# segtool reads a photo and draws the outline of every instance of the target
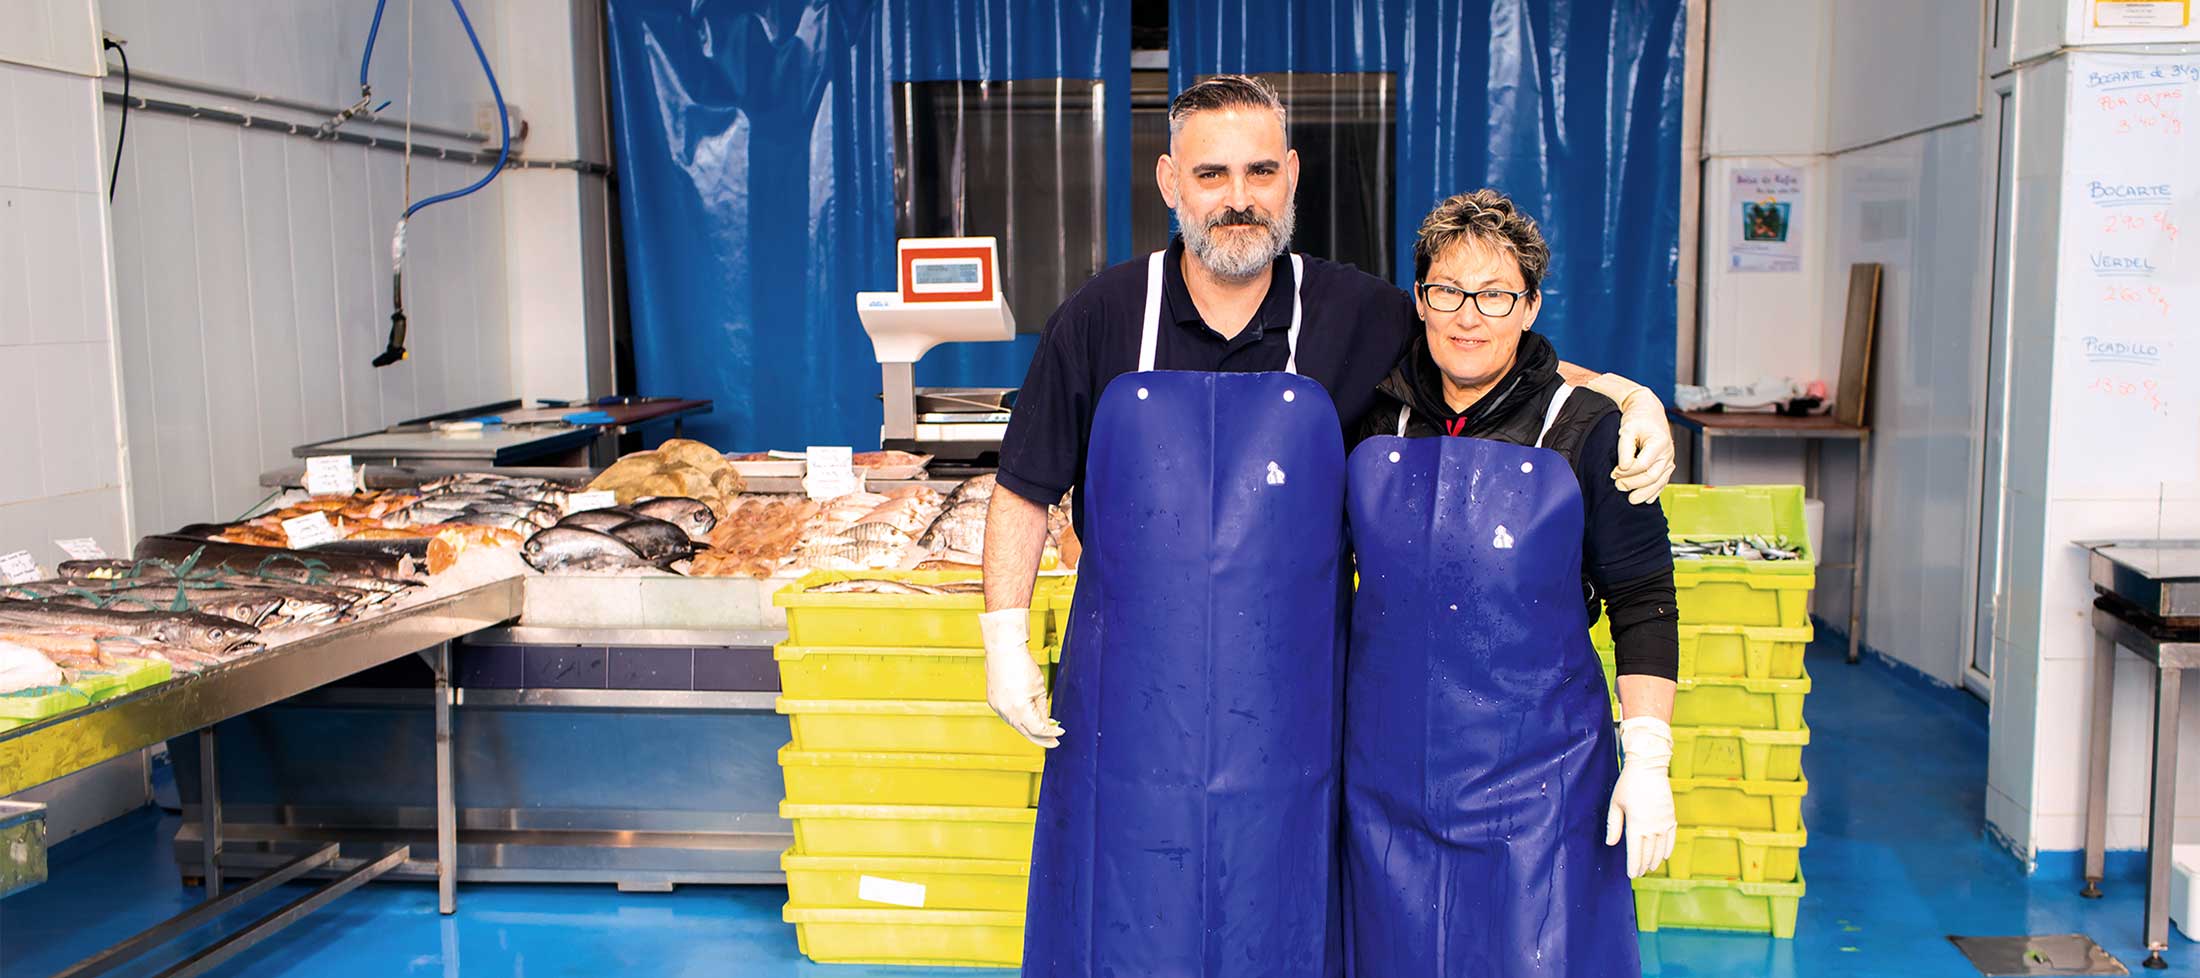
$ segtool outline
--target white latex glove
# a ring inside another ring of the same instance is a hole
[[[1672,854],[1677,840],[1677,821],[1668,772],[1674,744],[1670,725],[1653,717],[1632,717],[1620,723],[1620,737],[1624,760],[1608,813],[1606,845],[1617,845],[1624,834],[1627,844],[1627,864],[1630,878],[1639,878],[1658,868]]]
[[[1638,505],[1654,502],[1675,473],[1675,450],[1664,406],[1656,396],[1646,388],[1616,374],[1603,373],[1584,386],[1609,398],[1621,407],[1622,417],[1616,468],[1611,472],[1616,488],[1629,493],[1629,502]]]
[[[980,614],[980,623],[985,649],[988,703],[997,714],[1022,736],[1045,748],[1057,747],[1063,730],[1050,716],[1050,702],[1044,676],[1028,648],[1029,630],[1029,608],[1012,608]]]

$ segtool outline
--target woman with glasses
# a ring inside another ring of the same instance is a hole
[[[1346,879],[1352,973],[1363,978],[1640,975],[1630,879],[1655,870],[1671,853],[1677,829],[1667,774],[1678,651],[1672,563],[1663,513],[1656,504],[1634,505],[1607,478],[1618,453],[1619,410],[1609,398],[1564,382],[1553,345],[1534,330],[1549,252],[1534,223],[1494,190],[1447,198],[1424,219],[1415,248],[1417,305],[1424,331],[1386,382],[1349,461],[1348,516],[1360,576],[1347,666],[1344,770]],[[1604,673],[1587,632],[1599,605],[1612,622],[1621,719],[1616,737]]]

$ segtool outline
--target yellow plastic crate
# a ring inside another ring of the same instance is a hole
[[[970,859],[1026,861],[1030,858],[1036,815],[1035,809],[956,806],[819,805],[781,803],[780,816],[794,822],[795,849],[803,854],[841,856],[919,856]]]
[[[783,642],[773,650],[780,674],[782,693],[789,698],[823,700],[857,699],[950,700],[983,702],[987,698],[983,648],[938,648],[838,646],[800,646]],[[1058,646],[1033,651],[1042,673],[1051,675],[1052,663],[1059,661]]]
[[[1027,807],[1036,806],[1043,760],[1040,756],[1017,756],[883,752],[801,752],[789,745],[777,754],[786,785],[785,800],[805,804],[971,805],[993,807]]]
[[[1807,674],[1799,679],[1752,679],[1736,677],[1683,676],[1677,682],[1672,723],[1676,728],[1683,726],[1761,730],[1798,731],[1806,729],[1803,712],[1811,684]],[[1616,720],[1620,715],[1615,661],[1609,653],[1600,653],[1607,678],[1607,688]]]
[[[1673,855],[1653,876],[1675,879],[1720,879],[1753,882],[1793,882],[1800,879],[1799,852],[1807,843],[1807,832],[1779,833],[1716,827],[1684,827],[1677,830],[1677,842]]]
[[[811,588],[851,579],[890,580],[925,584],[977,582],[981,575],[968,571],[893,571],[859,572],[814,571],[774,594],[774,604],[787,610],[789,643],[800,646],[983,648],[978,618],[985,608],[981,593],[947,594],[809,593]],[[1049,643],[1051,614],[1035,589],[1030,625],[1030,645],[1036,651]]]
[[[1671,778],[1670,783],[1674,797],[1677,820],[1682,827],[1709,827],[1792,833],[1803,831],[1800,811],[1802,799],[1807,792],[1807,781],[1751,781],[1735,779],[1694,778]]]
[[[1677,726],[1672,729],[1675,742],[1670,775],[1676,778],[1736,778],[1755,781],[1794,781],[1802,779],[1802,753],[1809,740],[1808,728],[1793,731]]]
[[[1010,968],[1020,966],[1025,915],[1021,912],[894,909],[805,909],[791,903],[783,911],[783,920],[796,926],[799,951],[817,963]]]
[[[881,909],[890,906],[919,909],[1023,912],[1027,904],[1029,861],[877,856],[813,856],[791,850],[782,855],[781,866],[787,877],[789,905],[807,908]]]
[[[1680,675],[1696,677],[1739,677],[1765,679],[1798,679],[1804,676],[1804,653],[1814,634],[1811,627],[1787,628],[1734,625],[1683,625],[1679,626]]]
[[[1675,569],[1678,608],[1681,624],[1768,626],[1798,628],[1808,627],[1807,598],[1815,583],[1816,555],[1809,552],[1801,486],[1751,486],[1717,487],[1678,485],[1669,487],[1660,495],[1672,539],[1758,535],[1767,537],[1786,536],[1802,553],[1802,559],[1789,561],[1748,561],[1736,558],[1677,559]]]
[[[1634,880],[1634,893],[1639,929],[1647,933],[1665,929],[1700,929],[1767,933],[1780,940],[1793,938],[1799,902],[1806,890],[1800,875],[1794,883],[1674,879],[1650,877]]]
[[[1037,758],[1044,750],[1021,736],[982,702],[898,700],[796,700],[782,697],[776,703],[777,712],[789,716],[793,748],[799,751],[858,752],[963,753]]]

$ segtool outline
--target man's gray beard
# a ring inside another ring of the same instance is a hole
[[[1180,207],[1175,213],[1188,249],[1202,265],[1219,278],[1244,279],[1256,275],[1286,251],[1295,229],[1295,200],[1287,204],[1280,218],[1270,221],[1266,227],[1268,237],[1227,241],[1218,240],[1204,223],[1192,220]]]

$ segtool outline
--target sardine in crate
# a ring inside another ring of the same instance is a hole
[[[1676,485],[1664,489],[1661,500],[1672,540],[1759,536],[1769,539],[1783,536],[1800,553],[1797,560],[1749,560],[1727,557],[1675,560],[1675,576],[1679,616],[1683,625],[1737,625],[1796,629],[1808,627],[1807,598],[1815,585],[1816,555],[1809,550],[1801,486],[1753,486],[1719,487]]]
[[[790,646],[984,648],[978,617],[984,610],[984,597],[978,592],[947,594],[906,594],[867,592],[814,592],[817,587],[854,579],[926,585],[978,583],[981,575],[970,571],[814,571],[774,595],[774,603],[786,611]],[[1051,585],[1042,581],[1032,600],[1029,645],[1035,651],[1045,649],[1051,637]]]

